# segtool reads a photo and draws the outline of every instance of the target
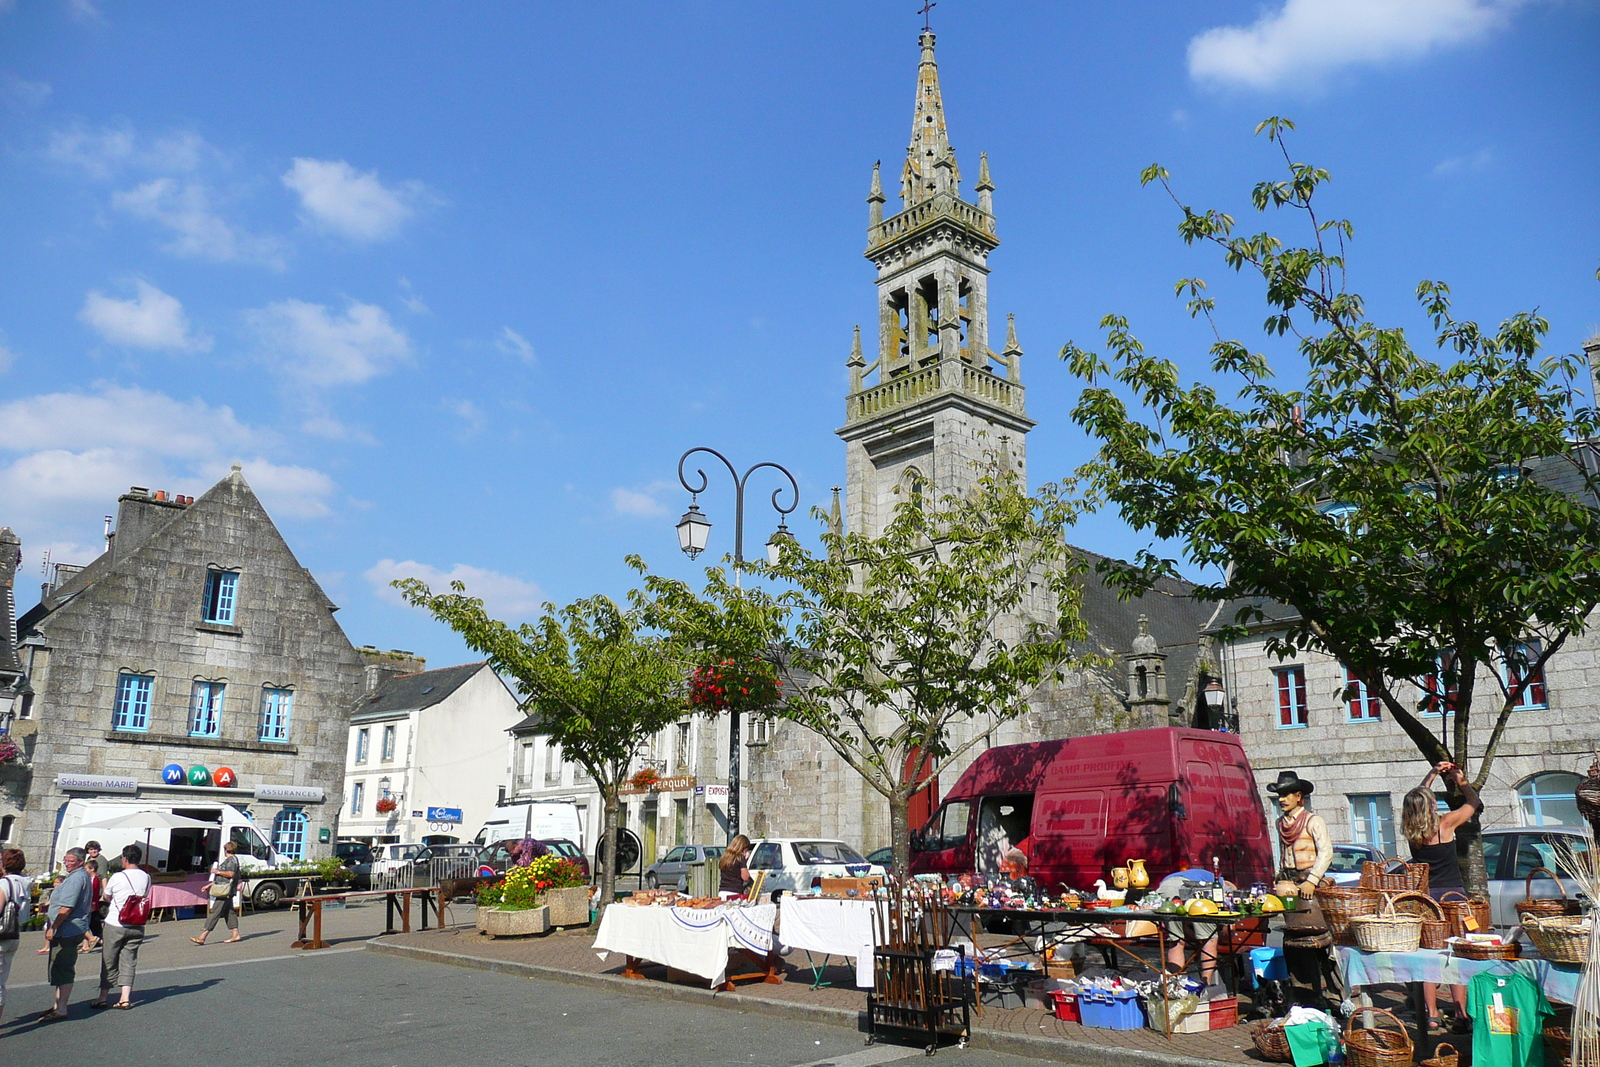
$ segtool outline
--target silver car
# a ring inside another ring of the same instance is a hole
[[[653,889],[663,885],[683,890],[687,889],[687,876],[691,864],[708,860],[716,860],[724,850],[724,845],[680,845],[671,849],[662,860],[646,868],[644,875],[644,881],[647,887]]]
[[[1562,886],[1542,872],[1531,879],[1531,894],[1534,899],[1558,898],[1564,894],[1574,898],[1579,891],[1562,869],[1562,855],[1586,850],[1587,844],[1583,835],[1573,828],[1545,826],[1485,831],[1482,835],[1490,895],[1492,923],[1501,927],[1514,925],[1519,921],[1514,905],[1525,899],[1529,892],[1529,876],[1542,867],[1560,876]]]

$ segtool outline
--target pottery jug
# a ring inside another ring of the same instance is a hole
[[[1150,877],[1146,869],[1144,859],[1127,859],[1129,874],[1129,886],[1134,889],[1147,889],[1150,884]]]
[[[1125,890],[1130,887],[1130,873],[1128,868],[1124,867],[1117,867],[1112,870],[1113,884],[1114,888]]]

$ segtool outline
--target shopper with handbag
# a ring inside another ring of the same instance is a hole
[[[109,904],[105,919],[99,996],[90,1006],[99,1009],[113,1007],[124,1010],[132,1007],[131,992],[135,976],[138,951],[145,935],[145,927],[150,915],[151,876],[139,868],[144,853],[138,844],[123,847],[121,854],[122,869],[106,880],[105,897]],[[120,1000],[114,1004],[109,1002],[110,990],[120,985]]]
[[[224,845],[225,857],[212,866],[212,879],[208,891],[211,900],[205,927],[200,937],[190,937],[196,945],[204,945],[208,936],[219,920],[224,920],[231,934],[226,943],[233,943],[241,940],[238,927],[238,895],[242,871],[237,855],[238,844],[230,839]]]
[[[5,990],[11,967],[20,944],[20,929],[31,917],[31,887],[28,880],[20,875],[26,864],[24,853],[18,849],[0,849],[0,1018],[4,1018]]]

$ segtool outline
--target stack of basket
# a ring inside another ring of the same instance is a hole
[[[1355,943],[1350,939],[1349,926],[1354,918],[1377,914],[1383,904],[1383,895],[1378,891],[1365,888],[1338,886],[1325,881],[1315,889],[1315,899],[1323,914],[1335,944],[1348,945]]]
[[[1396,908],[1396,899],[1392,897],[1387,900],[1378,914],[1354,917],[1348,927],[1352,943],[1364,952],[1413,952],[1420,946],[1422,920],[1411,910],[1402,911]],[[1421,894],[1402,894],[1409,898]]]
[[[1525,920],[1531,916],[1541,917],[1558,916],[1576,916],[1581,914],[1582,908],[1579,901],[1567,897],[1564,885],[1559,877],[1555,872],[1543,867],[1537,867],[1529,872],[1525,881],[1525,899],[1513,905],[1520,919]],[[1536,899],[1532,898],[1531,885],[1534,876],[1542,871],[1555,881],[1558,890],[1562,893],[1561,898],[1548,898]]]
[[[1375,861],[1364,861],[1359,887],[1387,894],[1409,892],[1428,893],[1430,866],[1426,863],[1404,863],[1404,869],[1389,873],[1386,868],[1400,862],[1395,860]]]
[[[1521,927],[1545,960],[1558,963],[1581,964],[1587,960],[1592,924],[1589,915],[1524,915]]]
[[[1419,931],[1419,948],[1445,949],[1449,931],[1449,924],[1442,908],[1428,893],[1407,891],[1388,896],[1386,913],[1391,908],[1395,916],[1417,920]]]
[[[1464,893],[1454,890],[1448,890],[1441,894],[1439,901],[1447,926],[1447,937],[1463,937],[1468,934],[1485,932],[1492,928],[1490,902],[1487,897],[1479,896],[1468,898]],[[1459,896],[1458,900],[1448,899]]]

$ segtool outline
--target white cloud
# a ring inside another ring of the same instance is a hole
[[[10,71],[0,72],[0,94],[23,110],[31,110],[42,106],[54,91],[50,83],[29,81]]]
[[[360,173],[346,162],[296,158],[291,167],[282,177],[282,183],[299,196],[303,212],[302,219],[312,226],[358,241],[369,242],[394,237],[414,211],[413,205],[424,190],[420,183],[409,182],[387,187],[379,180],[375,171]]]
[[[416,295],[411,284],[407,278],[401,277],[398,282],[402,291],[401,302],[408,310],[415,314],[425,314],[431,311],[427,304]]]
[[[210,350],[212,339],[204,333],[191,333],[188,320],[178,300],[141,279],[135,279],[137,294],[133,300],[123,300],[107,296],[97,290],[89,292],[78,318],[101,335],[107,342],[128,347],[193,352]]]
[[[298,466],[276,464],[257,456],[253,459],[239,459],[244,477],[270,513],[298,518],[318,518],[331,514],[328,499],[335,491],[336,485],[329,476],[317,470]],[[218,462],[206,465],[205,470],[209,484],[214,484],[228,473],[232,462]]]
[[[613,509],[616,514],[636,518],[654,518],[668,515],[668,510],[654,495],[669,487],[667,483],[658,481],[646,486],[642,491],[618,486],[612,490],[610,496]]]
[[[332,312],[325,306],[291,299],[247,312],[246,321],[256,332],[265,355],[281,372],[314,386],[362,383],[412,359],[412,345],[406,333],[394,325],[385,311],[377,306],[351,300],[342,315]]]
[[[1226,86],[1265,90],[1300,82],[1314,83],[1323,75],[1345,66],[1414,59],[1431,51],[1472,42],[1508,25],[1514,11],[1530,0],[1285,0],[1280,10],[1265,12],[1252,25],[1211,28],[1189,41],[1189,74],[1196,80]]]
[[[1450,158],[1442,161],[1433,168],[1433,172],[1438,175],[1445,175],[1463,171],[1479,170],[1491,165],[1496,157],[1490,148],[1483,148],[1466,156]]]
[[[486,422],[484,414],[478,406],[470,400],[444,400],[445,409],[463,420],[463,435],[469,435],[474,434],[482,430]]]
[[[259,446],[264,440],[258,432],[239,422],[228,406],[211,407],[199,399],[184,402],[157,392],[99,382],[93,392],[54,393],[21,398],[0,406],[0,450],[25,451],[58,448],[81,450],[105,448],[120,452],[143,452],[170,458],[200,458]]]
[[[503,327],[495,342],[497,348],[505,354],[514,356],[529,366],[536,364],[537,360],[535,349],[521,334],[507,326]]]
[[[10,369],[16,359],[16,354],[5,342],[2,335],[0,337],[0,374],[3,374]]]
[[[169,176],[150,180],[130,190],[115,192],[112,197],[113,206],[137,218],[158,223],[172,231],[173,238],[162,250],[182,257],[207,259],[212,261],[259,263],[281,270],[284,265],[282,242],[276,238],[247,234],[232,225],[214,208],[208,187],[200,181],[179,181]]]
[[[449,592],[450,582],[459,581],[464,584],[469,595],[482,599],[489,613],[509,620],[518,621],[537,615],[545,601],[545,594],[537,585],[509,575],[464,564],[456,564],[449,572],[412,560],[399,562],[383,558],[365,572],[364,576],[379,599],[392,604],[405,604],[401,594],[389,584],[396,579],[419,578],[435,592]]]
[[[300,430],[307,435],[335,441],[348,441],[365,445],[378,445],[378,441],[373,435],[364,429],[350,426],[327,414],[318,414],[303,421],[300,426]]]
[[[80,124],[51,133],[45,153],[54,160],[81,168],[92,177],[105,179],[125,170],[139,170],[161,174],[189,173],[200,168],[204,162],[215,160],[218,155],[197,132],[176,130],[152,139],[142,138],[129,123],[97,127]]]

